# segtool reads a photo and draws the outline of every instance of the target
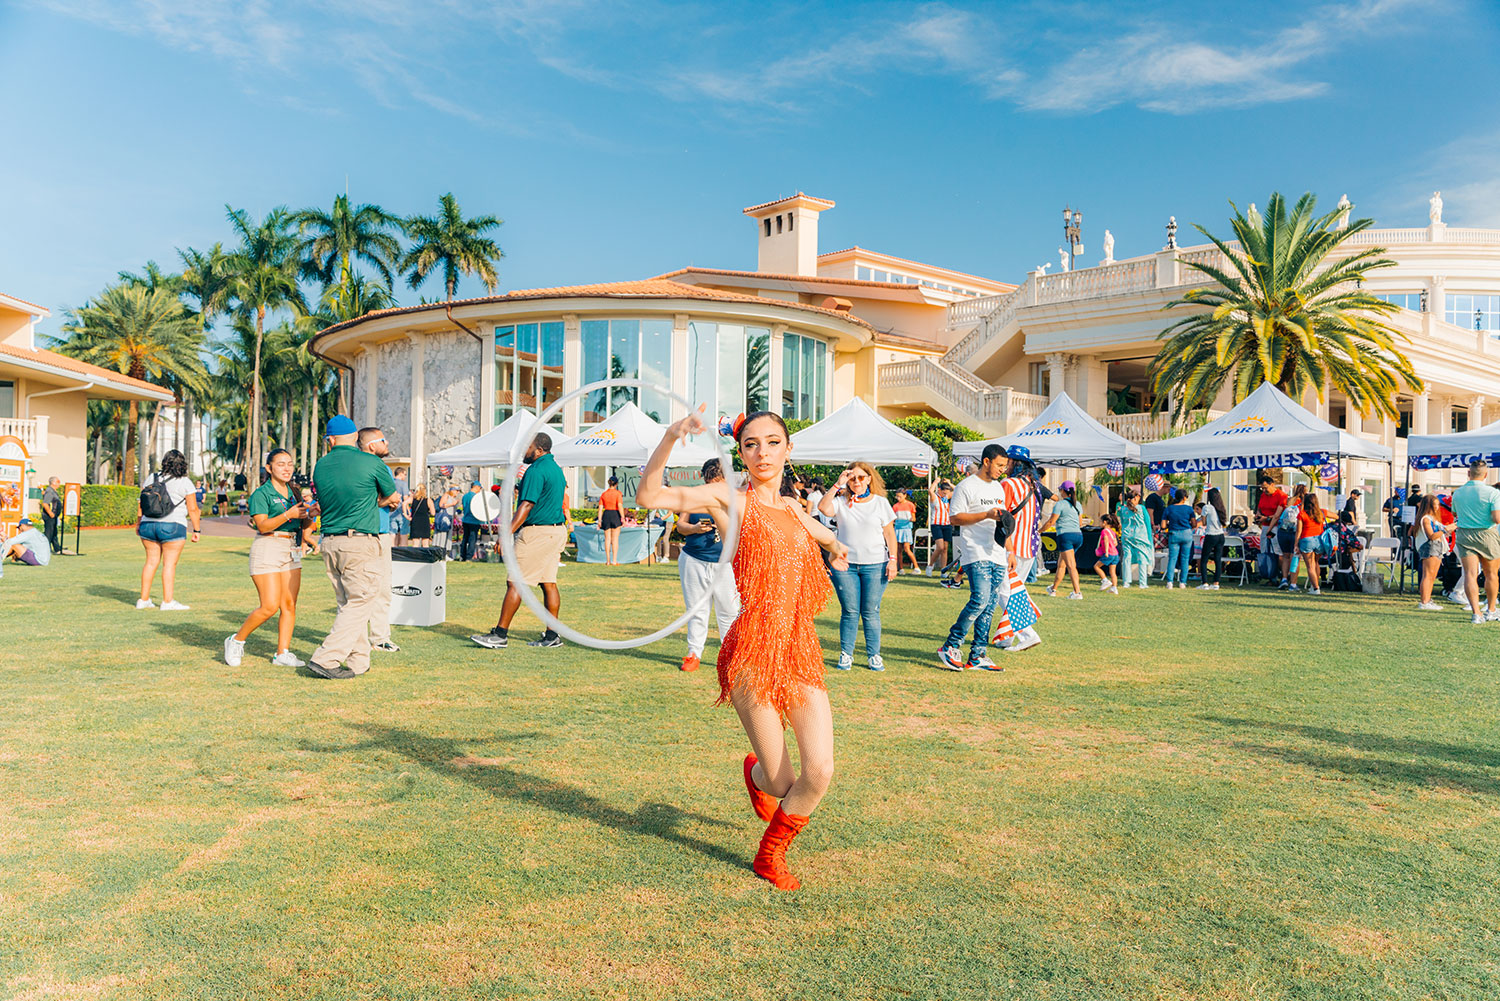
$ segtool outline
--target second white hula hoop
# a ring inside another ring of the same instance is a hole
[[[562,396],[539,415],[530,437],[519,439],[512,448],[501,489],[501,515],[499,530],[502,554],[510,580],[517,583],[520,596],[527,608],[560,636],[578,644],[601,650],[620,650],[641,647],[669,636],[681,629],[694,615],[706,609],[713,596],[712,588],[707,589],[697,603],[672,623],[646,636],[629,640],[604,640],[573,629],[551,614],[533,592],[520,569],[515,553],[515,538],[510,526],[513,517],[515,489],[524,454],[535,434],[546,432],[548,422],[573,400],[588,393],[617,387],[643,389],[661,394],[659,387],[631,379],[608,379],[588,384]],[[739,527],[732,503],[729,524],[715,572],[720,573],[731,563],[738,543]],[[733,459],[714,428],[708,432],[713,439],[726,480],[732,484]],[[686,414],[694,409],[691,403],[667,391],[668,399],[682,406]]]

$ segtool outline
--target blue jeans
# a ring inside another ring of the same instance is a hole
[[[1186,584],[1194,541],[1193,533],[1189,528],[1170,531],[1168,538],[1167,578],[1169,582]],[[1181,573],[1180,577],[1176,576],[1179,568]]]
[[[995,607],[1006,591],[1006,565],[987,561],[975,561],[963,566],[970,588],[970,596],[949,633],[944,645],[958,650],[972,625],[973,635],[970,651],[970,661],[985,654],[990,637],[991,624]]]
[[[886,563],[851,564],[847,570],[831,570],[832,582],[841,605],[840,632],[840,653],[852,656],[856,642],[858,628],[862,620],[867,655],[874,656],[880,653],[881,639],[880,602],[886,586]]]

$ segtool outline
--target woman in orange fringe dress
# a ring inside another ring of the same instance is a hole
[[[722,640],[718,656],[719,704],[732,703],[753,747],[743,763],[743,775],[753,811],[768,824],[753,863],[754,872],[782,890],[796,890],[801,883],[786,869],[786,852],[827,790],[833,771],[832,712],[823,678],[823,657],[813,620],[834,592],[818,550],[827,550],[835,567],[845,567],[847,553],[830,530],[805,513],[784,473],[791,442],[784,421],[772,412],[759,412],[741,418],[733,428],[750,481],[740,488],[725,481],[694,487],[668,487],[661,482],[670,452],[675,443],[705,431],[701,409],[671,425],[643,471],[636,495],[641,506],[711,514],[723,535],[742,510],[739,541],[731,563],[743,610]],[[789,722],[796,737],[802,773],[795,773],[784,737]]]

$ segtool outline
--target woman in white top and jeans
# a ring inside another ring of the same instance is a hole
[[[1227,513],[1222,500],[1222,496],[1217,486],[1208,490],[1202,510],[1203,537],[1200,559],[1201,590],[1219,590],[1221,582]],[[1210,584],[1208,576],[1208,564],[1212,560],[1215,568],[1214,579]]]
[[[824,495],[817,510],[825,517],[835,519],[837,540],[848,549],[848,569],[831,571],[832,581],[841,605],[839,670],[851,670],[858,628],[862,620],[870,671],[882,671],[880,603],[886,584],[896,576],[895,514],[885,495],[884,483],[871,465],[861,461],[850,464],[842,473],[834,489]]]
[[[186,610],[190,607],[174,600],[175,567],[188,538],[190,520],[192,542],[199,541],[200,510],[197,503],[195,486],[187,476],[187,460],[182,452],[173,448],[163,456],[159,477],[174,507],[162,518],[140,517],[137,532],[142,541],[146,554],[137,609],[157,608],[151,597],[152,583],[160,565],[164,599],[160,610]]]

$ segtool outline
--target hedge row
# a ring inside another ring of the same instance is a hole
[[[82,526],[87,527],[133,526],[138,518],[140,488],[135,486],[86,484],[82,486],[81,505]]]

